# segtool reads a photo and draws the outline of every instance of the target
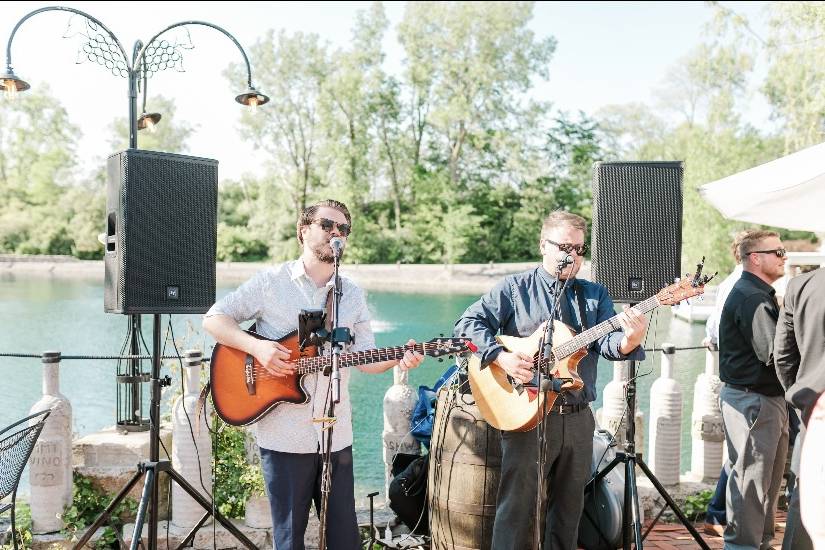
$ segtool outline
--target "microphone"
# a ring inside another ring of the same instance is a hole
[[[333,253],[336,258],[340,258],[340,257],[345,246],[344,240],[340,237],[333,237],[329,242],[332,249]]]
[[[558,260],[557,267],[559,271],[562,271],[567,265],[571,265],[574,263],[574,259],[571,254],[566,254],[563,259]]]

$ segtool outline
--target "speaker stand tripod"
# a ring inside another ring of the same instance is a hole
[[[641,532],[641,522],[639,510],[639,502],[635,469],[637,464],[653,485],[697,543],[704,550],[710,550],[710,548],[646,464],[635,452],[636,369],[635,361],[628,360],[628,381],[626,389],[627,412],[626,421],[626,439],[623,452],[617,452],[616,457],[603,469],[597,472],[585,487],[585,495],[594,490],[596,485],[618,464],[625,464],[625,478],[622,523],[623,550],[631,550],[631,540],[635,541],[635,550],[642,550],[644,540],[665,508],[659,514],[643,536]],[[626,521],[629,516],[633,521]]]
[[[157,550],[159,510],[158,505],[158,493],[159,473],[164,472],[206,511],[177,548],[182,548],[190,544],[199,528],[212,516],[245,546],[251,550],[255,550],[256,546],[233,524],[213,508],[212,504],[177,472],[173,468],[169,460],[159,460],[161,387],[169,384],[168,378],[160,379],[161,354],[160,345],[160,314],[154,314],[151,387],[150,424],[150,460],[138,464],[138,470],[88,529],[84,535],[73,548],[77,550],[82,549],[96,531],[110,519],[113,511],[128,494],[141,478],[145,475],[144,484],[135,522],[135,527],[131,543],[131,550],[136,550],[140,544],[143,526],[148,509],[148,549]]]

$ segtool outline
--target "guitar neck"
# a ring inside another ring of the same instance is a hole
[[[561,360],[571,355],[580,349],[585,347],[595,341],[612,332],[621,328],[617,315],[577,335],[570,340],[553,348],[552,352],[555,360]],[[632,307],[633,310],[642,314],[646,314],[660,305],[658,298],[655,294],[654,296]]]
[[[418,343],[412,346],[402,346],[381,348],[341,354],[339,362],[340,367],[348,367],[386,361],[397,361],[401,359],[407,350],[413,350],[428,356],[427,343]],[[299,359],[297,363],[297,374],[307,374],[323,370],[331,365],[331,356],[317,356],[315,357],[308,357]]]

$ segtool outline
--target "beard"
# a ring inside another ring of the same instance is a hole
[[[334,263],[334,256],[331,248],[328,242],[324,241],[312,247],[312,251],[316,258],[321,262],[330,264]],[[345,252],[342,250],[339,260],[343,258]]]

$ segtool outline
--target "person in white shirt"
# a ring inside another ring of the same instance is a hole
[[[297,224],[297,238],[302,247],[302,255],[296,260],[272,266],[260,272],[215,304],[205,315],[203,326],[218,343],[242,350],[256,358],[274,377],[295,374],[295,366],[286,347],[275,341],[296,330],[300,310],[324,308],[333,283],[334,259],[330,241],[333,237],[348,238],[351,230],[351,216],[345,204],[332,200],[325,200],[304,209]],[[311,502],[315,502],[317,512],[320,505],[321,458],[326,446],[326,433],[317,419],[325,416],[330,378],[317,373],[304,378],[305,389],[309,397],[309,403],[279,405],[254,425],[273,522],[273,543],[277,550],[302,550]],[[341,369],[340,400],[335,409],[336,418],[331,446],[332,478],[325,536],[330,550],[353,550],[361,547],[354,506],[354,484],[352,454],[351,404],[348,389],[349,369]],[[375,348],[364,292],[346,277],[341,277],[343,291],[338,312],[339,326],[350,328],[355,341],[346,351],[361,351]],[[408,349],[400,361],[387,361],[358,366],[359,370],[369,373],[381,373],[397,365],[407,369],[415,368],[423,361],[423,355]],[[255,319],[257,332],[270,340],[257,339],[242,330],[238,323]]]

